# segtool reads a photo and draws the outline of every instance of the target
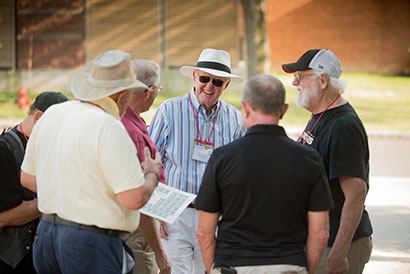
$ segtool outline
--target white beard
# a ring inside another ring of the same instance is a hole
[[[299,86],[296,86],[298,93],[295,102],[298,107],[307,109],[309,106],[312,100],[318,97],[319,94],[317,90],[312,87],[313,88],[309,91],[305,91],[307,90]]]

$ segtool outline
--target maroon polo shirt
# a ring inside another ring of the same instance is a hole
[[[121,120],[137,149],[137,155],[140,162],[142,163],[145,161],[144,154],[144,147],[146,146],[150,149],[151,157],[154,157],[156,152],[158,151],[155,145],[148,134],[147,127],[145,120],[140,116],[136,114],[133,110],[128,107],[126,111]],[[166,181],[164,170],[162,170],[160,180],[164,184]]]

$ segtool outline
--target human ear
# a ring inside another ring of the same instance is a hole
[[[33,114],[34,122],[35,123],[39,120],[44,112],[39,110],[37,111]]]
[[[241,105],[243,110],[243,113],[244,117],[248,117],[250,112],[249,110],[249,106],[247,102],[243,101],[241,101]]]
[[[280,116],[279,115],[279,119],[282,119],[289,108],[289,104],[285,103],[287,104],[284,104],[284,107],[282,112]]]
[[[228,80],[225,85],[223,89],[223,91],[226,90],[226,89],[229,85],[230,84],[230,80]]]
[[[320,84],[321,82],[320,86],[323,90],[324,89],[328,86],[329,81],[329,77],[328,74],[325,73],[321,75],[320,80]]]

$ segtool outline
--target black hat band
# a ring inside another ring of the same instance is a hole
[[[207,61],[201,61],[197,63],[196,67],[201,68],[215,69],[217,70],[224,71],[228,73],[231,73],[231,71],[229,67],[220,63]]]

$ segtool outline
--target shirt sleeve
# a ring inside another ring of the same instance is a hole
[[[112,188],[114,193],[118,193],[142,186],[145,182],[142,170],[137,155],[135,146],[122,124],[120,122],[116,123],[113,123],[102,128],[99,140],[99,150],[101,167],[107,182]]]
[[[233,138],[233,140],[236,140],[246,135],[246,131],[243,125],[242,115],[239,110],[235,109],[236,117],[236,129]]]
[[[348,118],[339,119],[335,121],[332,132],[330,148],[329,169],[329,180],[346,176],[356,177],[366,179],[367,177],[367,170],[366,166],[368,163],[368,144],[364,135],[364,130],[359,122],[349,116]]]

